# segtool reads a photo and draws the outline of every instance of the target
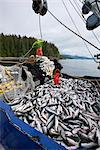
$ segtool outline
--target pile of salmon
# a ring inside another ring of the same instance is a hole
[[[100,148],[100,94],[97,89],[95,85],[91,82],[86,80],[74,79],[70,78],[70,79],[61,78],[60,80],[60,84],[58,85],[54,85],[53,80],[48,81],[48,82],[35,88],[34,92],[29,92],[27,93],[22,97],[17,98],[10,103],[9,103],[11,106],[13,110],[16,115],[17,116],[26,123],[48,136],[50,138],[51,138],[58,143],[62,145],[68,149],[75,149],[81,146],[87,149],[95,150],[96,149]]]

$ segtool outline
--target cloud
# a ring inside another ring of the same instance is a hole
[[[19,35],[33,36],[37,38],[40,38],[39,24],[39,15],[35,14],[33,10],[32,9],[32,0],[0,0],[0,32],[2,32],[6,34],[21,34]],[[43,37],[43,39],[47,41],[52,42],[58,47],[60,52],[63,53],[67,53],[81,55],[90,55],[85,46],[82,40],[80,39],[75,35],[70,32],[53,18],[48,12],[45,16],[41,17],[41,25]],[[71,20],[62,4],[60,0],[48,0],[48,6],[49,10],[57,16],[62,22],[70,28],[77,32]],[[83,37],[95,44],[96,46],[100,47],[100,45],[96,39],[91,31],[87,31],[85,25],[75,11],[68,1],[66,1],[67,6],[74,21],[78,29],[81,33]],[[94,32],[100,40],[100,36],[99,31],[100,27],[98,27]],[[93,48],[89,45],[88,45],[90,49],[93,54],[98,53],[98,51]],[[80,2],[79,5],[81,6]]]

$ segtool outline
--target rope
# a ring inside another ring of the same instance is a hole
[[[31,47],[28,52],[27,51],[25,55],[23,55],[23,58],[27,56],[33,49]]]
[[[82,39],[95,48],[99,51],[100,51],[100,48],[99,48],[84,38],[71,29],[62,22],[49,10],[48,11],[52,17],[64,27],[71,32],[77,36]]]
[[[42,35],[41,22],[41,18],[39,13],[39,24],[40,36],[42,40]]]
[[[70,18],[76,29],[79,35],[81,35],[81,34],[76,25],[72,17],[71,16],[69,11],[68,10],[66,5],[64,1],[62,0],[62,2],[67,12],[70,17]],[[95,63],[96,61],[88,47],[84,40],[82,40],[84,44],[86,47],[86,48],[94,61]]]

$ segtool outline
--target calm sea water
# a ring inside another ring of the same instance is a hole
[[[64,73],[75,76],[89,76],[100,77],[100,69],[97,69],[98,65],[99,64],[97,64],[92,60],[86,60],[72,59],[64,59],[63,61],[63,59],[59,61],[62,65],[63,66],[62,73]]]

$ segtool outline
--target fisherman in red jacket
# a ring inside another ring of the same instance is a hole
[[[56,69],[54,74],[53,81],[54,79],[54,84],[57,85],[60,83],[60,70],[58,69]]]
[[[41,56],[43,55],[42,47],[38,48],[37,47],[36,54],[36,55]]]

